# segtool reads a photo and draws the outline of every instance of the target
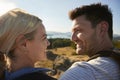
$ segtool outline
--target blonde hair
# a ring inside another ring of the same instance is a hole
[[[33,33],[37,28],[37,26],[35,26],[39,23],[43,23],[42,22],[39,18],[28,13],[23,10],[22,10],[18,8],[11,10],[5,14],[1,16],[0,17],[0,54],[6,54],[4,55],[8,55],[10,51],[14,45],[15,41],[18,36],[23,34],[23,35],[31,33],[32,34],[33,34]],[[1,58],[2,56],[0,55],[0,66],[1,66],[1,63],[4,62],[3,58]],[[29,37],[32,37],[33,35],[29,35]],[[0,67],[1,68],[0,71],[2,68],[2,67]]]

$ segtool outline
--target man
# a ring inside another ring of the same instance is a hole
[[[69,16],[70,18],[73,22],[72,37],[72,41],[74,41],[76,45],[76,53],[81,54],[86,54],[90,57],[96,56],[96,55],[98,56],[93,58],[87,62],[77,62],[72,65],[60,78],[59,80],[120,80],[120,73],[119,66],[116,60],[112,58],[111,59],[111,55],[117,54],[112,51],[116,49],[112,48],[114,47],[112,43],[113,34],[112,27],[112,14],[110,10],[107,5],[103,5],[100,3],[96,3],[98,4],[93,4],[80,7],[73,10],[69,13]],[[102,53],[104,55],[101,55]],[[110,56],[108,55],[111,54]],[[98,55],[99,53],[100,55]]]

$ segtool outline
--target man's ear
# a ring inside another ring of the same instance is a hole
[[[106,21],[101,21],[97,26],[97,28],[98,30],[97,29],[99,36],[104,37],[108,32],[109,25]]]

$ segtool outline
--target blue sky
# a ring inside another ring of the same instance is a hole
[[[71,27],[72,23],[69,19],[68,16],[68,11],[70,11],[70,10],[80,6],[93,3],[100,2],[103,4],[108,4],[111,9],[113,13],[113,26],[114,34],[120,34],[120,4],[119,6],[120,0],[0,0],[0,15],[1,15],[5,12],[11,9],[16,8],[20,8],[25,10],[30,13],[39,17],[39,18],[43,20],[43,24],[45,25],[47,31],[65,32],[69,32],[71,31]]]

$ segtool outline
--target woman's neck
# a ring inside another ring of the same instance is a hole
[[[34,67],[34,64],[31,62],[29,61],[28,63],[28,60],[26,60],[26,58],[17,59],[19,58],[15,59],[9,59],[8,57],[7,61],[7,65],[9,72],[14,72],[21,69],[29,67]]]

